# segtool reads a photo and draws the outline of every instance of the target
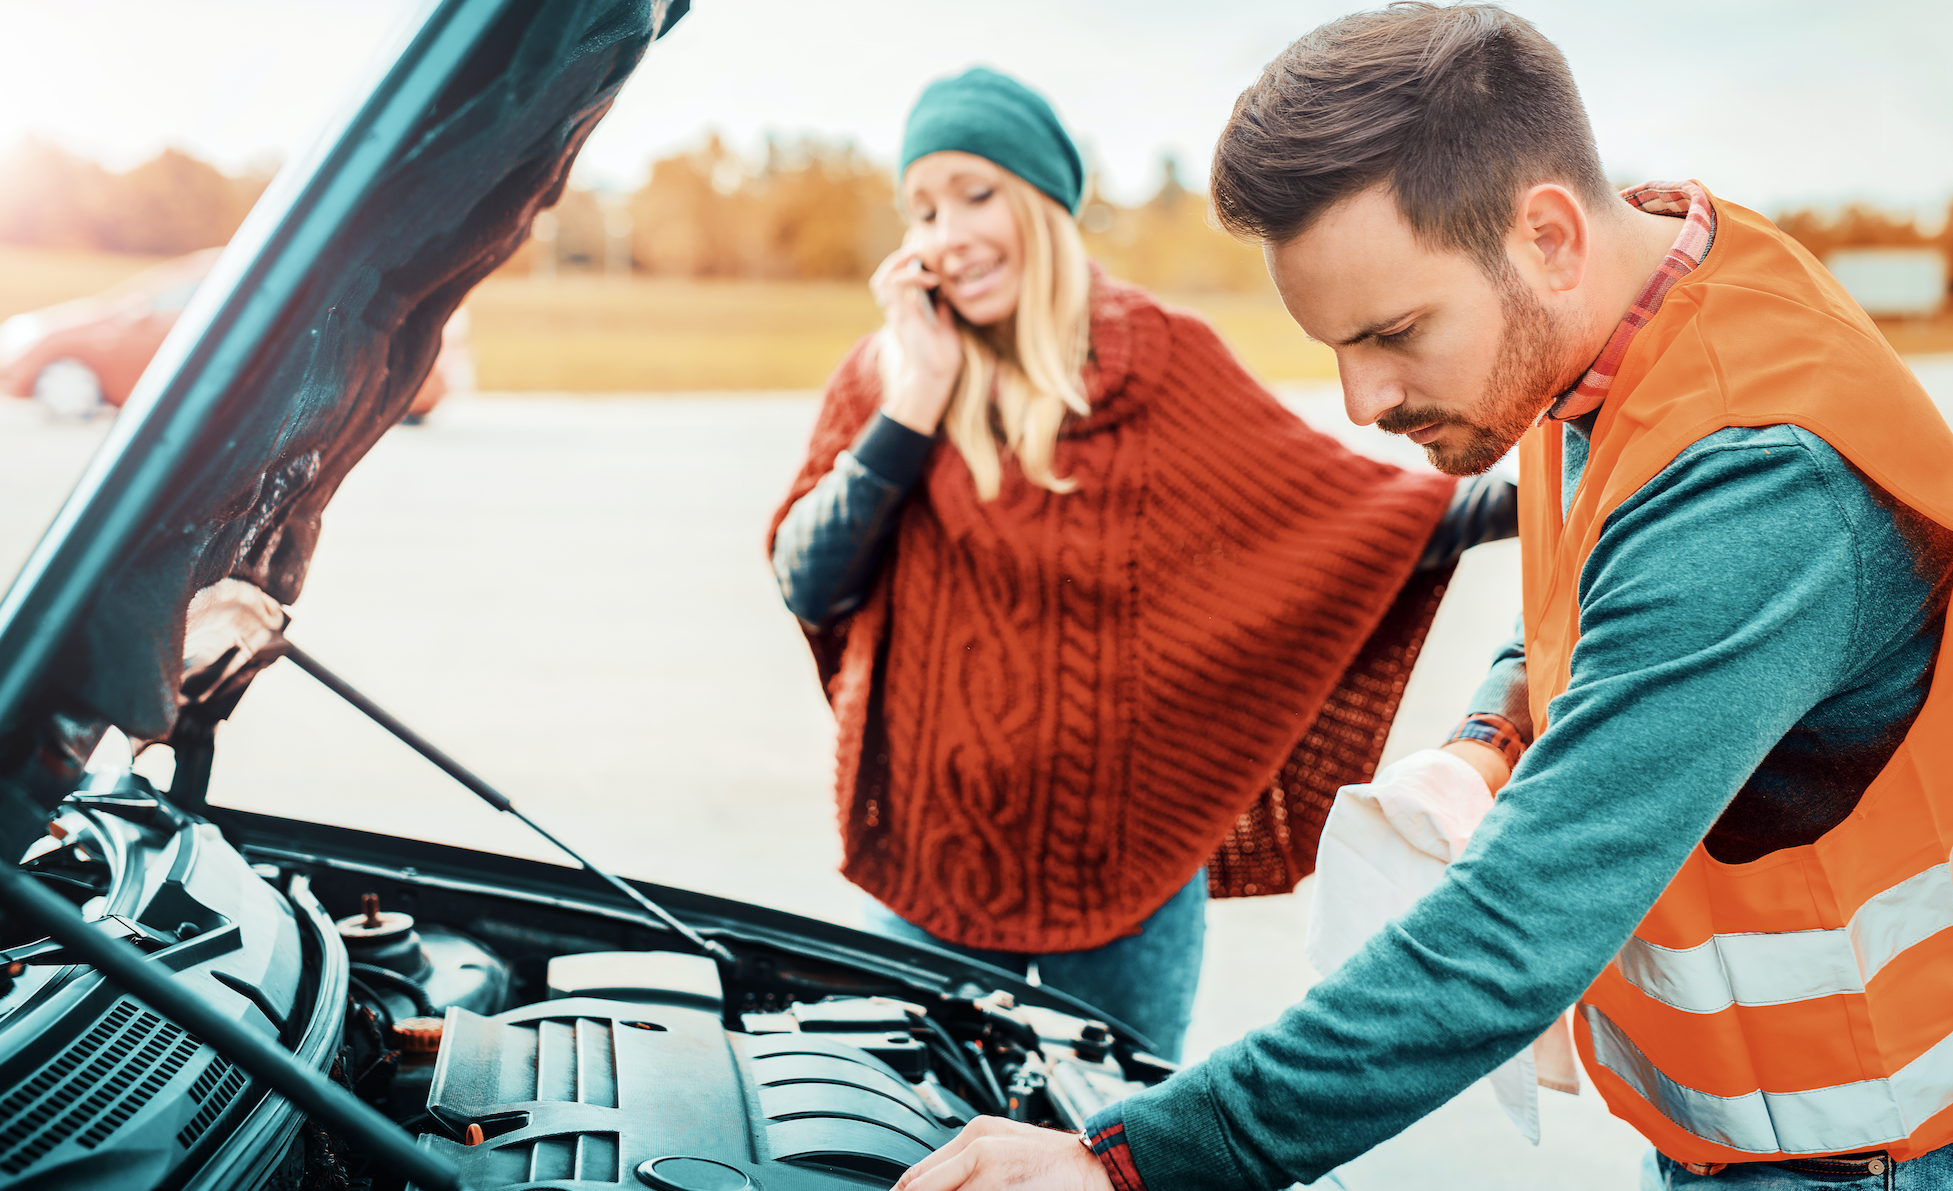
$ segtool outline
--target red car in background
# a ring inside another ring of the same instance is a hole
[[[0,394],[39,400],[53,412],[71,416],[89,416],[107,407],[121,407],[201,282],[213,266],[222,249],[208,249],[157,265],[99,294],[32,311],[0,322]],[[437,362],[416,396],[405,421],[415,425],[451,392],[474,390],[474,363],[468,344],[468,316],[464,306],[446,325]]]

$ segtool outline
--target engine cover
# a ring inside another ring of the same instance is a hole
[[[884,1063],[860,1050],[811,1033],[752,1035],[725,1030],[716,1014],[698,1008],[571,997],[532,1005],[490,1018],[459,1009],[448,1011],[428,1104],[429,1112],[460,1137],[478,1125],[485,1139],[473,1146],[426,1134],[420,1144],[455,1164],[465,1184],[476,1188],[653,1186],[665,1191],[790,1191],[889,1185],[909,1166],[951,1138],[961,1119],[945,1100],[906,1082]]]

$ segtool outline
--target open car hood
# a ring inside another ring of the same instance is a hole
[[[287,605],[300,595],[325,508],[347,473],[405,412],[438,353],[442,328],[467,293],[523,243],[535,213],[557,201],[577,152],[651,42],[684,13],[690,0],[447,0],[435,6],[363,102],[272,183],[157,354],[99,452],[0,605],[0,844],[10,859],[44,831],[48,810],[77,785],[85,761],[110,724],[141,740],[170,739],[176,724],[187,608],[194,593],[227,577],[245,580]]]

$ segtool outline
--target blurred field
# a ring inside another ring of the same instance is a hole
[[[488,391],[575,392],[653,392],[818,388],[853,343],[881,321],[864,283],[849,281],[721,281],[567,273],[550,280],[498,275],[484,282],[469,299],[481,389]],[[1167,295],[1167,300],[1199,310],[1218,326],[1251,370],[1269,380],[1333,378],[1333,355],[1292,326],[1271,288],[1264,294]],[[158,258],[0,246],[0,318],[98,291],[156,263]]]
[[[490,278],[468,299],[481,385],[485,390],[586,392],[804,389],[818,387],[856,338],[879,323],[879,313],[859,283],[705,281],[567,276],[548,283],[524,278]]]
[[[167,258],[142,255],[129,255],[49,249],[0,244],[0,319],[62,301],[96,293]]]
[[[548,283],[521,278],[490,278],[469,298],[482,387],[487,390],[596,392],[801,389],[819,387],[856,339],[878,327],[881,317],[862,282],[617,279],[569,276]],[[1169,296],[1168,300],[1194,308],[1213,321],[1254,373],[1270,380],[1334,378],[1336,368],[1330,350],[1307,340],[1288,318],[1271,290],[1266,296],[1226,294]]]
[[[862,282],[721,280],[565,273],[549,280],[500,273],[484,282],[469,299],[480,386],[484,391],[599,393],[817,389],[856,339],[879,325],[879,314]],[[1293,325],[1270,286],[1261,292],[1164,293],[1163,300],[1194,309],[1212,322],[1251,371],[1269,382],[1333,379],[1337,373],[1330,349],[1311,342]],[[0,245],[0,318],[102,290],[162,258]],[[1931,319],[1882,322],[1887,338],[1905,355],[1953,351],[1953,309]]]

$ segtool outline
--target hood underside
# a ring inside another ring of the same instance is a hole
[[[449,0],[436,6],[358,109],[272,184],[163,346],[74,493],[0,604],[0,844],[13,856],[42,831],[48,808],[75,786],[83,762],[110,724],[141,740],[168,739],[176,725],[187,608],[195,592],[227,578],[244,579],[286,605],[300,596],[325,507],[350,469],[406,411],[438,353],[442,328],[468,291],[523,243],[535,214],[558,199],[576,153],[652,40],[685,12],[686,0]]]

